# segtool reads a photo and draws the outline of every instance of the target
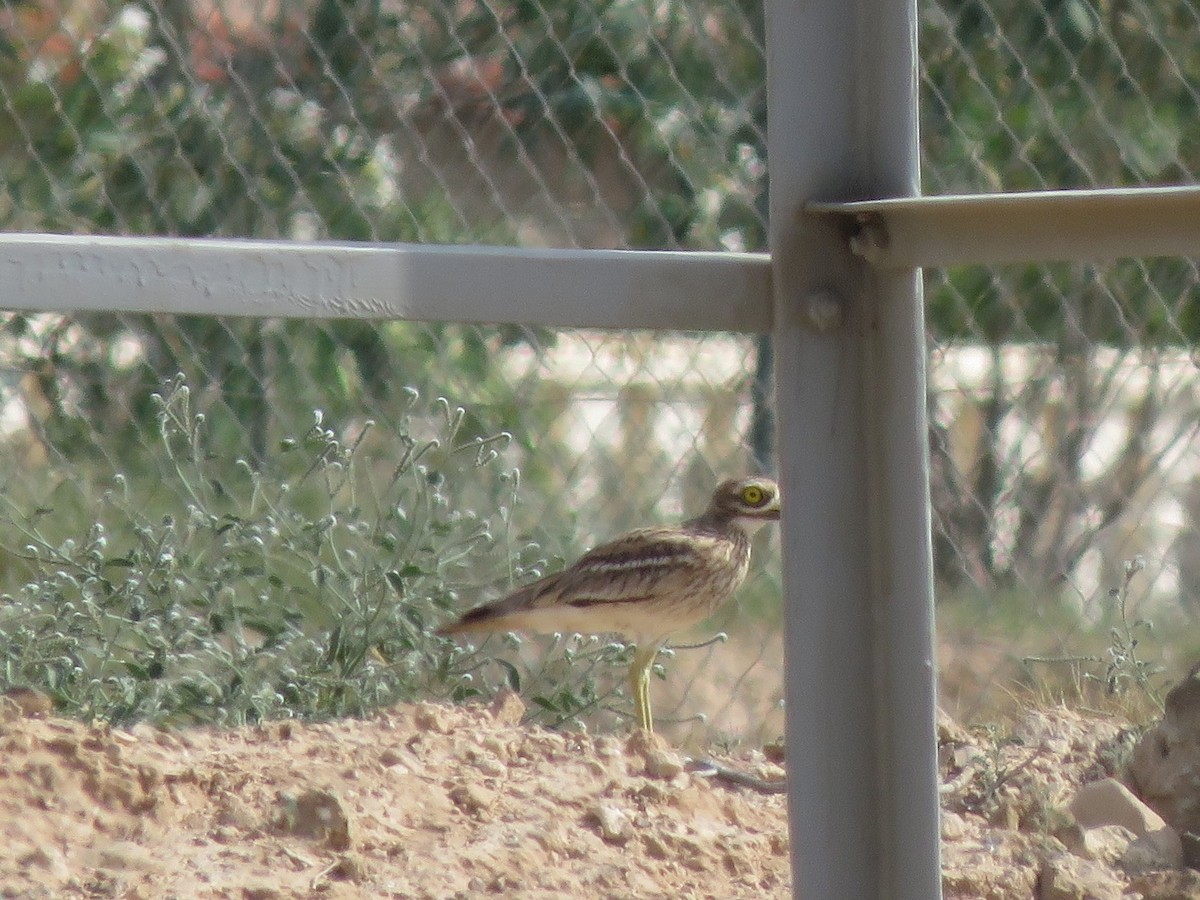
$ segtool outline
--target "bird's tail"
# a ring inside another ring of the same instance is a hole
[[[464,633],[502,630],[506,628],[505,620],[511,615],[531,608],[537,597],[541,595],[550,579],[544,578],[519,589],[499,599],[472,609],[456,621],[441,626],[434,632],[440,636],[450,636]]]
[[[498,614],[493,609],[491,605],[484,605],[470,611],[457,620],[437,628],[435,633],[440,636],[448,636],[475,631],[482,631],[491,630],[488,623],[497,618]]]

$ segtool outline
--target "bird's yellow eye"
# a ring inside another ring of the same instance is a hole
[[[762,505],[766,499],[766,495],[763,489],[755,484],[744,487],[741,493],[741,500],[748,505],[756,507]]]

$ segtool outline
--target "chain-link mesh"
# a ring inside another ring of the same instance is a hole
[[[1135,260],[1113,264],[964,268],[928,274],[927,291],[931,354],[930,403],[943,703],[968,716],[988,717],[1035,693],[1099,704],[1112,697],[1139,705],[1163,686],[1155,668],[1176,679],[1199,649],[1191,636],[1198,587],[1196,413],[1196,263],[1182,260]],[[1191,183],[1200,169],[1200,48],[1194,39],[1200,13],[1192,3],[971,2],[923,4],[922,137],[927,193]]]
[[[0,0],[0,227],[4,230],[639,248],[764,249],[765,63],[760,5],[752,0],[665,3],[528,1],[501,5],[290,0],[254,5],[167,0],[152,5]],[[351,446],[382,498],[392,469],[429,435],[499,452],[498,467],[431,463],[417,500],[448,512],[420,533],[443,560],[471,515],[488,523],[493,548],[450,577],[379,525],[373,552],[402,561],[387,572],[395,596],[435,595],[440,616],[550,567],[621,528],[696,511],[720,474],[772,467],[769,345],[753,338],[355,322],[251,321],[197,317],[8,315],[3,334],[4,499],[9,528],[0,573],[10,598],[33,603],[33,573],[45,570],[82,596],[145,561],[130,549],[107,550],[82,535],[112,506],[167,574],[154,590],[170,594],[182,576],[161,559],[174,542],[208,565],[192,510],[213,515],[212,545],[244,527],[248,544],[229,549],[228,591],[262,573],[240,556],[276,539],[285,557],[301,546],[261,514],[270,479],[312,487],[305,462],[291,472],[286,454],[315,439],[324,463]],[[1189,651],[1179,641],[1137,644],[1133,605],[1164,623],[1191,615],[1200,562],[1193,535],[1200,504],[1192,455],[1195,265],[1159,260],[1100,267],[1019,267],[932,272],[927,279],[936,559],[944,698],[969,715],[1003,707],[1014,683],[1137,675],[1142,658],[1175,666]],[[1197,12],[1190,3],[922,2],[922,135],[927,193],[1192,181],[1199,161]],[[730,643],[677,654],[656,705],[685,721],[703,711],[712,729],[699,735],[757,738],[780,733],[779,585],[771,538],[761,538],[755,576],[720,622]],[[458,685],[509,676],[563,717],[595,715],[607,700],[585,697],[573,706],[544,686],[563,671],[525,647],[491,644],[508,669],[461,659],[442,674]],[[385,633],[352,653],[343,634],[313,650],[341,666],[397,668],[405,657]],[[88,659],[6,657],[6,681],[47,676],[61,695]],[[137,679],[153,682],[163,667],[153,640],[125,648],[105,644]],[[299,535],[331,533],[330,491],[291,506]],[[228,698],[253,656],[300,625],[261,618],[253,645],[217,694]],[[202,589],[217,654],[247,643]],[[304,579],[263,575],[261,596],[303,608]],[[332,542],[336,563],[292,563],[321,591],[355,548]],[[605,648],[555,644],[576,665]],[[338,509],[343,525],[369,504],[357,494]],[[1126,586],[1124,562],[1138,557],[1147,564]],[[1124,621],[1108,590],[1131,602]],[[229,607],[241,617],[258,599]]]
[[[769,466],[770,412],[755,341],[744,337],[582,332],[397,323],[250,321],[205,317],[12,315],[5,322],[3,378],[9,530],[3,587],[26,620],[57,608],[97,615],[120,635],[126,670],[114,674],[56,632],[44,636],[56,655],[8,653],[6,679],[49,681],[69,708],[88,676],[140,682],[88,693],[92,710],[120,716],[155,710],[144,681],[169,680],[171,657],[188,655],[210,684],[180,683],[211,705],[243,703],[242,717],[286,712],[260,696],[242,701],[263,646],[283,672],[261,691],[307,698],[310,713],[355,707],[327,695],[398,693],[408,682],[346,677],[352,665],[386,671],[412,666],[417,640],[373,626],[385,608],[428,627],[627,528],[699,512],[719,477]],[[504,5],[286,0],[270,3],[3,3],[0,15],[0,224],[4,230],[623,248],[761,249],[765,103],[760,10],[740,0],[705,5],[536,1]],[[731,645],[680,652],[657,705],[662,720],[707,714],[722,733],[778,735],[780,682],[777,566],[767,538],[736,614],[695,635],[727,627]],[[463,695],[514,682],[553,720],[602,718],[626,660],[610,645],[564,641],[490,642],[478,656],[417,655],[415,664],[439,671],[418,686]],[[464,466],[427,453],[421,489],[395,487],[390,472],[427,438],[499,452],[496,465]],[[401,515],[313,487],[305,450],[359,471],[359,490],[400,499]],[[290,628],[309,628],[314,604],[357,611],[309,648],[289,643]],[[206,616],[203,625],[149,638],[112,618],[150,615]],[[168,608],[152,590],[104,586],[126,568],[157,590],[202,595]],[[163,548],[194,566],[229,559],[233,575],[216,566],[213,587],[162,561]],[[597,673],[601,688],[557,689],[572,667]],[[379,572],[345,562],[362,551],[392,561]],[[490,542],[455,532],[467,520],[480,520]],[[289,606],[308,618],[285,623],[263,605]],[[360,608],[390,578],[392,603]],[[411,522],[424,501],[434,510],[424,532]],[[88,523],[104,525],[109,545],[97,545]]]

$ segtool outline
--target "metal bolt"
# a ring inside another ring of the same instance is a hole
[[[872,263],[878,261],[886,252],[890,243],[890,239],[882,217],[877,214],[866,214],[858,216],[857,229],[849,238],[849,247],[853,253]]]

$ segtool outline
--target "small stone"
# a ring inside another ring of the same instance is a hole
[[[1106,825],[1084,830],[1084,850],[1090,858],[1115,866],[1124,854],[1127,848],[1138,837],[1129,829],[1120,825]]]
[[[1200,896],[1200,873],[1189,869],[1184,870],[1151,872],[1132,876],[1130,880],[1129,889],[1144,900],[1194,900]]]
[[[496,799],[496,793],[480,785],[473,784],[460,784],[451,789],[448,796],[453,803],[465,812],[473,814],[479,814],[491,807]]]
[[[1175,869],[1183,866],[1183,853],[1181,841],[1177,833],[1168,827],[1139,836],[1129,844],[1119,860],[1120,868],[1131,874],[1163,869]]]
[[[644,759],[646,773],[653,778],[671,779],[685,770],[684,762],[669,746],[663,738],[656,734],[637,728],[626,741],[625,751],[628,756],[640,756]]]
[[[606,842],[614,844],[623,844],[628,840],[630,827],[629,817],[621,810],[613,805],[601,804],[592,810],[591,817],[599,826],[601,836]]]
[[[321,840],[333,850],[348,850],[351,844],[350,823],[339,799],[332,792],[321,790],[308,790],[297,798],[281,797],[285,808],[278,821],[286,831],[299,836]]]
[[[1051,831],[1051,836],[1055,838],[1074,854],[1081,856],[1087,856],[1085,837],[1086,832],[1073,818],[1061,823]]]
[[[663,750],[651,750],[646,755],[646,771],[649,776],[667,780],[671,779],[683,772],[685,767],[682,759],[676,754]]]
[[[216,819],[217,825],[246,830],[252,829],[261,821],[247,802],[235,794],[229,794],[222,799],[219,804]]]
[[[963,744],[970,742],[970,734],[947,713],[939,708],[936,715],[937,740],[939,745],[948,743]]]
[[[50,715],[54,708],[52,699],[45,693],[26,686],[13,686],[0,693],[0,707],[7,707],[15,717],[34,718],[44,718]]]
[[[57,848],[51,845],[43,845],[35,848],[18,859],[19,865],[23,868],[36,868],[42,870],[51,878],[57,880],[63,880],[71,874],[64,854]]]
[[[449,734],[452,730],[447,709],[443,707],[429,703],[423,703],[417,707],[414,716],[414,723],[420,730],[440,734]]]
[[[519,725],[523,719],[526,711],[526,706],[518,694],[510,689],[506,688],[499,691],[493,700],[490,708],[493,719],[499,723],[509,725]]]
[[[343,854],[338,859],[327,871],[329,877],[336,880],[358,883],[364,880],[366,872],[363,860],[354,854]]]
[[[1093,861],[1064,854],[1045,860],[1040,874],[1037,900],[1120,900],[1122,893],[1121,885],[1107,868]]]
[[[396,774],[407,774],[407,768],[403,763],[403,758],[394,748],[386,748],[380,753],[379,760],[380,764],[386,768],[399,768],[401,771]]]
[[[952,811],[942,810],[940,818],[940,828],[942,840],[957,840],[963,837],[967,832],[967,824],[962,815]]]

